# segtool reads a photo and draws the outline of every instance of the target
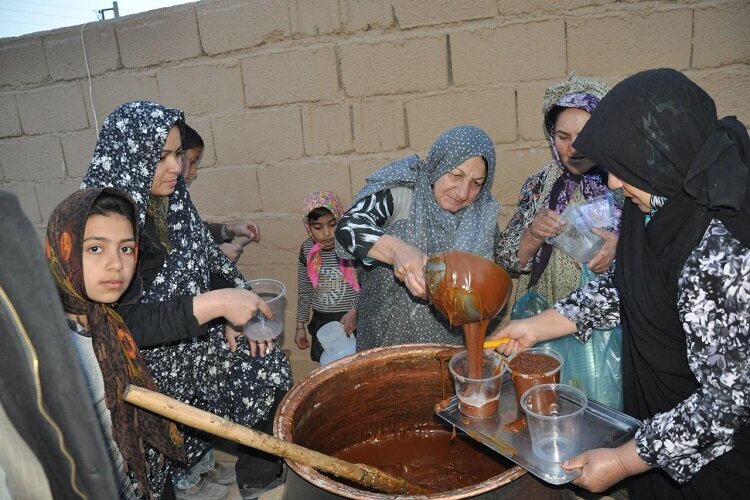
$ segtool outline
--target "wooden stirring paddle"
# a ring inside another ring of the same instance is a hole
[[[160,393],[136,386],[129,385],[122,396],[125,401],[175,421],[209,433],[316,469],[348,480],[366,487],[375,489],[389,494],[412,495],[429,494],[428,490],[405,479],[394,476],[374,467],[363,464],[353,464],[240,425],[211,413],[199,409]]]

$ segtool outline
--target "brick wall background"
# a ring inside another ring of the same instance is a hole
[[[544,89],[572,71],[613,84],[638,70],[667,66],[682,70],[715,97],[720,115],[733,114],[750,124],[750,5],[746,1],[460,0],[216,0],[204,1],[98,23],[0,40],[0,188],[14,192],[41,235],[52,208],[79,185],[94,147],[97,126],[118,104],[135,99],[150,99],[185,110],[189,123],[201,133],[208,146],[191,194],[204,219],[219,221],[253,218],[261,225],[262,243],[248,247],[238,265],[246,276],[280,278],[288,287],[284,347],[290,348],[296,378],[312,370],[307,351],[301,352],[292,344],[296,303],[296,254],[306,234],[299,215],[302,200],[312,189],[333,188],[347,204],[364,183],[366,175],[391,160],[415,152],[421,155],[443,129],[466,122],[480,126],[492,136],[498,152],[498,169],[493,191],[502,203],[501,224],[512,214],[522,182],[551,156],[543,135],[540,107]],[[91,79],[87,78],[83,39]]]

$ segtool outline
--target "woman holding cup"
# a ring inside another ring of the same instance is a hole
[[[574,144],[577,150],[610,170],[610,188],[622,187],[626,197],[615,272],[607,273],[538,316],[511,323],[494,336],[512,338],[500,351],[511,353],[540,341],[574,333],[585,341],[590,330],[622,322],[625,412],[644,421],[632,440],[616,449],[592,449],[562,464],[567,468],[582,468],[583,474],[573,482],[592,491],[601,491],[626,478],[630,498],[741,498],[750,490],[750,370],[750,274],[750,141],[745,126],[733,117],[717,119],[715,104],[708,94],[678,71],[663,69],[641,72],[621,82],[605,96]]]

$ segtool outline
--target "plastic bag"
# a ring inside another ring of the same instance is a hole
[[[545,240],[578,261],[587,262],[593,258],[602,246],[604,242],[602,238],[592,232],[591,229],[596,228],[607,229],[613,227],[616,223],[614,202],[611,193],[593,198],[581,205],[569,206],[560,215],[562,230],[559,234]]]
[[[511,311],[511,320],[528,318],[542,312],[550,307],[546,299],[534,289],[531,289],[516,300]]]
[[[593,331],[587,342],[583,343],[575,337],[570,335],[538,344],[538,346],[548,346],[563,355],[564,363],[561,372],[561,382],[581,389],[589,398],[621,411],[623,407],[622,367],[622,329],[620,325],[609,330],[597,330]],[[581,287],[597,277],[584,264],[581,274],[580,283]]]

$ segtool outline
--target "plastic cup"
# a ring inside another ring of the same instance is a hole
[[[448,365],[453,378],[460,411],[464,416],[484,418],[496,416],[498,412],[503,373],[506,367],[505,358],[495,351],[484,350],[482,362],[482,379],[468,378],[469,368],[467,352],[463,351],[451,358]]]
[[[543,384],[560,382],[560,371],[564,363],[564,358],[560,353],[548,347],[541,347],[537,348],[531,348],[518,353],[508,365],[511,374],[516,396],[516,401],[520,409],[520,399],[522,394],[532,387]]]
[[[543,460],[551,462],[561,462],[575,456],[580,452],[579,447],[583,431],[583,414],[588,402],[587,398],[583,392],[576,388],[563,384],[542,384],[530,388],[521,397],[521,408],[526,414],[533,453]]]
[[[244,325],[243,330],[247,338],[252,341],[270,341],[276,338],[283,330],[283,311],[284,305],[285,287],[283,283],[279,281],[271,279],[256,279],[244,283],[242,288],[250,288],[270,307],[272,314],[272,318],[269,318],[259,311]]]

